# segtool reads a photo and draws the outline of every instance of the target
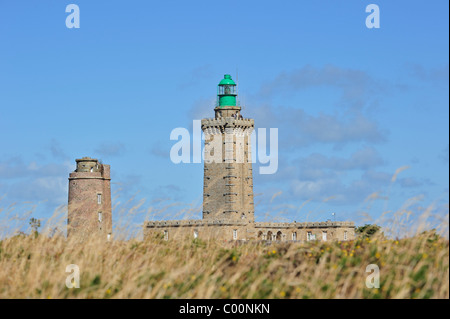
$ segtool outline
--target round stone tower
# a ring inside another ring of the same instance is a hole
[[[218,102],[215,108],[215,119],[202,119],[201,124],[205,137],[204,185],[203,204],[203,219],[211,221],[231,221],[246,224],[254,222],[253,183],[251,156],[251,134],[254,129],[254,120],[242,117],[240,113],[241,109],[236,102],[237,95],[236,84],[227,73],[218,85]]]
[[[96,159],[88,157],[84,157],[80,159],[76,159],[76,170],[69,175],[68,214],[68,227],[67,232],[68,236],[76,235],[85,236],[96,234],[100,234],[109,239],[112,233],[112,216],[111,201],[110,178],[110,166],[101,163]]]

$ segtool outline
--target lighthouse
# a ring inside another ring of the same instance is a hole
[[[223,79],[219,82],[217,90],[217,101],[215,110],[215,117],[211,119],[202,119],[201,126],[205,136],[204,186],[203,203],[203,219],[210,220],[234,221],[254,223],[253,183],[251,156],[251,134],[254,129],[254,119],[244,118],[241,114],[241,107],[237,105],[237,90],[236,85],[230,74],[225,74]]]
[[[351,240],[355,239],[354,222],[285,222],[281,223],[273,222],[255,222],[253,186],[253,177],[251,155],[251,135],[254,129],[254,120],[243,116],[238,100],[237,85],[229,74],[225,74],[217,86],[217,101],[214,107],[214,117],[201,119],[201,127],[205,135],[204,156],[202,219],[194,219],[151,221],[146,221],[144,231],[144,239],[153,238],[157,240],[190,240],[198,238],[204,240],[237,241],[254,240],[299,242],[311,240],[315,238],[325,241],[334,240]]]

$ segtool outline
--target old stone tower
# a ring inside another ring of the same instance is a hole
[[[110,178],[110,166],[101,163],[96,159],[88,157],[84,157],[81,159],[76,159],[77,166],[75,171],[70,173],[69,180],[68,207],[68,228],[67,232],[68,236],[75,235],[85,236],[95,234],[100,234],[109,239],[112,233],[112,216],[111,201]]]
[[[256,222],[254,214],[253,185],[251,155],[251,134],[254,129],[254,119],[244,119],[240,114],[241,108],[236,100],[237,96],[236,84],[228,74],[219,82],[217,104],[214,109],[216,117],[208,119],[202,119],[201,126],[205,136],[204,180],[203,201],[203,214],[202,219],[147,221],[144,225],[144,238],[155,238],[187,240],[193,239],[236,240],[286,241],[299,242],[315,240],[327,241],[332,240],[351,240],[355,238],[355,227],[353,222],[328,221],[324,222]]]
[[[236,84],[232,79],[227,73],[218,85],[218,100],[215,109],[215,118],[202,120],[201,125],[205,138],[204,182],[203,207],[203,220],[220,220],[250,222],[254,222],[253,183],[252,172],[250,136],[254,128],[254,119],[243,119],[240,113],[241,109],[236,102]]]

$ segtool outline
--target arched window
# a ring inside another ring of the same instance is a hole
[[[276,235],[276,239],[277,241],[281,241],[282,239],[282,232],[280,231],[278,231]]]

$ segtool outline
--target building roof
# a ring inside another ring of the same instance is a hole
[[[225,74],[223,79],[220,81],[219,85],[236,85],[236,83],[232,80],[231,75],[227,74]]]

